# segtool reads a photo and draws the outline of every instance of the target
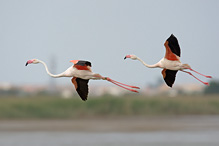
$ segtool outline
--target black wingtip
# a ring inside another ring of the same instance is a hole
[[[83,101],[87,101],[87,95],[82,95],[84,94],[79,93],[79,95]]]
[[[170,70],[165,70],[165,74],[164,78],[165,82],[167,85],[168,86],[172,88],[172,86],[173,86],[175,81],[176,75],[178,71]]]
[[[82,79],[80,78],[76,78],[77,86],[76,90],[79,95],[83,101],[86,101],[88,96],[88,84],[89,80]]]
[[[172,88],[173,85],[167,85],[171,88]]]
[[[170,37],[176,38],[177,37],[173,34],[172,33]]]

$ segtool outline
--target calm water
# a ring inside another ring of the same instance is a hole
[[[0,132],[0,146],[147,146],[145,145],[152,146],[219,146],[219,131],[213,130],[198,130],[196,131],[172,131],[146,132],[128,133],[112,132],[108,133],[90,132],[86,133],[80,132],[54,132],[50,131],[26,132],[18,132],[14,131],[8,132]]]

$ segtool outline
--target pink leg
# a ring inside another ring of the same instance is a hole
[[[133,92],[137,92],[138,94],[138,91],[136,90],[127,88],[116,83],[112,81],[109,81],[112,83],[120,87]]]
[[[194,76],[191,72],[183,71],[183,72],[187,73],[192,76],[199,81],[206,85],[209,85],[209,83],[201,81],[201,80]]]
[[[132,88],[135,87],[136,88],[139,89],[139,87],[132,86],[128,85],[115,81],[109,78],[109,77],[104,77],[102,79],[106,80],[120,87],[124,88],[125,89],[133,92],[137,92],[138,93],[139,92],[133,89],[129,89],[129,88],[122,86],[122,85],[125,85],[129,87],[132,87]],[[122,85],[119,85],[122,84]],[[119,83],[120,83],[120,84]]]
[[[138,87],[129,85],[116,81],[109,78],[107,78],[108,82],[109,80],[122,85],[132,88],[141,89]]]
[[[190,68],[189,67],[190,70],[197,73],[198,74],[208,78],[212,78],[212,76],[207,76],[200,73]]]

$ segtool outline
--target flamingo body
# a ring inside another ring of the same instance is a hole
[[[88,85],[89,79],[93,78],[93,74],[90,68],[91,67],[91,63],[89,61],[77,60],[72,60],[69,62],[73,62],[74,64],[73,68],[75,71],[74,70],[74,75],[72,76],[74,76],[71,80],[73,84],[74,85],[77,92],[81,98],[81,99],[85,101],[86,99],[87,101],[88,91],[89,93]]]
[[[174,35],[172,34],[166,41],[164,44],[164,45],[166,49],[165,57],[162,60],[161,67],[162,65],[164,69],[162,71],[163,78],[166,84],[170,87],[172,87],[175,81],[176,75],[182,64],[180,61],[180,53],[181,55],[180,47],[178,43],[178,41]]]
[[[76,91],[83,101],[86,101],[88,96],[89,89],[88,87],[88,83],[90,79],[99,80],[106,80],[118,86],[130,91],[134,92],[138,92],[137,90],[131,89],[129,89],[132,88],[140,89],[139,88],[139,87],[127,85],[116,81],[111,79],[108,77],[103,77],[99,74],[95,73],[92,72],[91,67],[91,62],[82,60],[71,60],[70,62],[74,63],[74,65],[70,67],[65,71],[64,72],[57,75],[51,74],[48,69],[47,65],[42,61],[37,59],[27,60],[26,66],[29,64],[34,64],[41,63],[44,65],[47,72],[50,76],[55,78],[62,77],[72,77],[71,81],[75,87]],[[123,86],[128,86],[126,87],[125,87]],[[127,87],[131,87],[129,88],[128,88]]]
[[[207,85],[210,85],[206,82],[204,82],[199,79],[189,72],[183,70],[188,69],[197,73],[203,76],[208,78],[212,78],[211,76],[207,76],[200,73],[192,69],[191,68],[188,64],[182,64],[180,60],[181,52],[179,44],[177,39],[172,33],[171,36],[165,41],[164,45],[166,49],[166,52],[164,58],[163,58],[157,63],[153,65],[149,65],[145,63],[145,62],[135,55],[126,55],[124,59],[129,58],[133,59],[134,60],[138,60],[143,63],[146,67],[153,68],[163,68],[162,73],[161,71],[164,80],[166,84],[170,87],[172,87],[175,81],[176,75],[179,70],[189,74],[201,82]]]

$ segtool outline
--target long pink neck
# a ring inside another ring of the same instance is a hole
[[[137,61],[138,60],[145,66],[149,68],[156,68],[160,67],[159,63],[158,63],[151,65],[145,63],[144,61],[137,57]]]
[[[50,72],[48,69],[48,68],[45,62],[44,62],[40,60],[38,61],[43,64],[46,70],[47,74],[54,78],[64,77],[64,73],[62,73],[55,75],[51,73]]]

